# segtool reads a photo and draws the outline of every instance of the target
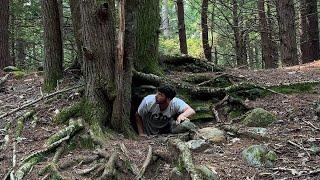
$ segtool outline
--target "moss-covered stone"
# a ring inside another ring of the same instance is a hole
[[[245,160],[248,164],[252,166],[259,167],[264,165],[268,166],[272,166],[275,161],[276,161],[277,157],[276,153],[273,151],[268,151],[267,147],[264,145],[252,145],[244,150],[242,153],[242,155]]]
[[[261,108],[255,108],[257,109],[253,109],[245,118],[242,122],[246,125],[252,127],[267,127],[267,126],[275,121],[276,121],[276,116],[273,114]]]

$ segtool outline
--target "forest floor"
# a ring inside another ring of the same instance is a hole
[[[261,98],[246,101],[250,106],[263,108],[276,114],[278,120],[267,128],[270,135],[275,138],[264,140],[259,140],[243,137],[232,137],[227,134],[227,142],[220,144],[213,144],[204,152],[192,152],[195,164],[208,165],[217,172],[220,179],[320,179],[320,153],[310,154],[306,149],[314,147],[320,147],[320,132],[315,127],[320,128],[320,121],[315,114],[314,104],[320,101],[320,87],[319,85],[309,92],[284,95],[280,94],[274,94]],[[36,110],[38,120],[36,125],[26,121],[22,134],[22,139],[16,146],[17,165],[23,158],[36,151],[42,149],[46,139],[66,126],[56,124],[51,121],[58,111],[80,100],[78,90],[73,90],[39,102],[32,107]],[[265,85],[274,85],[286,83],[315,80],[320,81],[320,61],[305,65],[281,69],[252,71],[254,70],[232,69],[227,70],[228,73],[244,77],[249,81]],[[0,94],[0,115],[43,96],[41,90],[43,79],[40,73],[31,73],[17,80],[12,74]],[[118,135],[108,141],[106,151],[110,153],[123,142],[129,151],[130,160],[141,167],[148,153],[148,145],[152,146],[153,151],[161,151],[170,155],[168,144],[162,142],[163,136],[148,138],[127,139],[120,135]],[[251,167],[242,159],[242,151],[247,147],[254,144],[264,144],[277,153],[278,158],[273,167]],[[4,177],[12,167],[13,145],[12,141],[14,134],[15,122],[9,132],[9,145],[4,149],[0,151],[0,177]],[[167,179],[174,165],[164,161],[156,168],[148,168],[145,179]],[[95,156],[92,149],[76,148],[65,153],[58,163],[62,164],[81,157]],[[61,174],[69,179],[96,179],[90,176],[81,176],[78,172],[91,166],[87,164],[79,163],[61,172]],[[53,158],[49,156],[43,161],[37,164],[24,179],[42,179],[37,173]],[[59,89],[77,85],[81,81],[72,74],[68,73],[63,81],[59,83]],[[17,118],[27,112],[30,108],[15,113],[0,120],[0,129],[4,128],[8,121],[16,122]],[[175,78],[183,77],[186,73],[174,72]],[[209,122],[201,126],[216,126],[215,122]],[[289,143],[290,141],[300,144],[300,148]],[[3,131],[0,131],[0,140],[4,139]],[[122,179],[131,179],[135,176],[127,176]],[[0,72],[0,78],[5,74]]]

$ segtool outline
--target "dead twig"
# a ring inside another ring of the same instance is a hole
[[[303,147],[303,146],[296,143],[292,141],[288,140],[288,143],[299,148],[299,149],[304,150],[307,154],[310,159],[311,156],[307,149]]]
[[[5,117],[15,113],[23,109],[25,109],[25,108],[37,103],[42,100],[53,97],[54,96],[68,91],[83,87],[85,85],[80,85],[72,87],[66,89],[60,90],[53,93],[49,94],[45,96],[41,96],[41,97],[31,102],[29,102],[23,105],[22,106],[12,110],[10,112],[0,115],[0,119],[4,118]]]
[[[304,119],[301,120],[313,128],[318,131],[320,131],[320,128],[317,127],[309,121],[304,120]]]

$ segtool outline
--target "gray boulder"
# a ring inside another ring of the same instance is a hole
[[[199,138],[215,143],[221,143],[226,141],[225,132],[217,128],[213,127],[208,127],[200,129],[199,128],[197,135],[196,133],[193,139],[197,139]]]

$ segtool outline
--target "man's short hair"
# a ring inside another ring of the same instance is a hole
[[[170,85],[164,85],[160,86],[158,89],[157,88],[158,92],[164,93],[167,98],[172,99],[176,96],[176,92],[174,87]]]

